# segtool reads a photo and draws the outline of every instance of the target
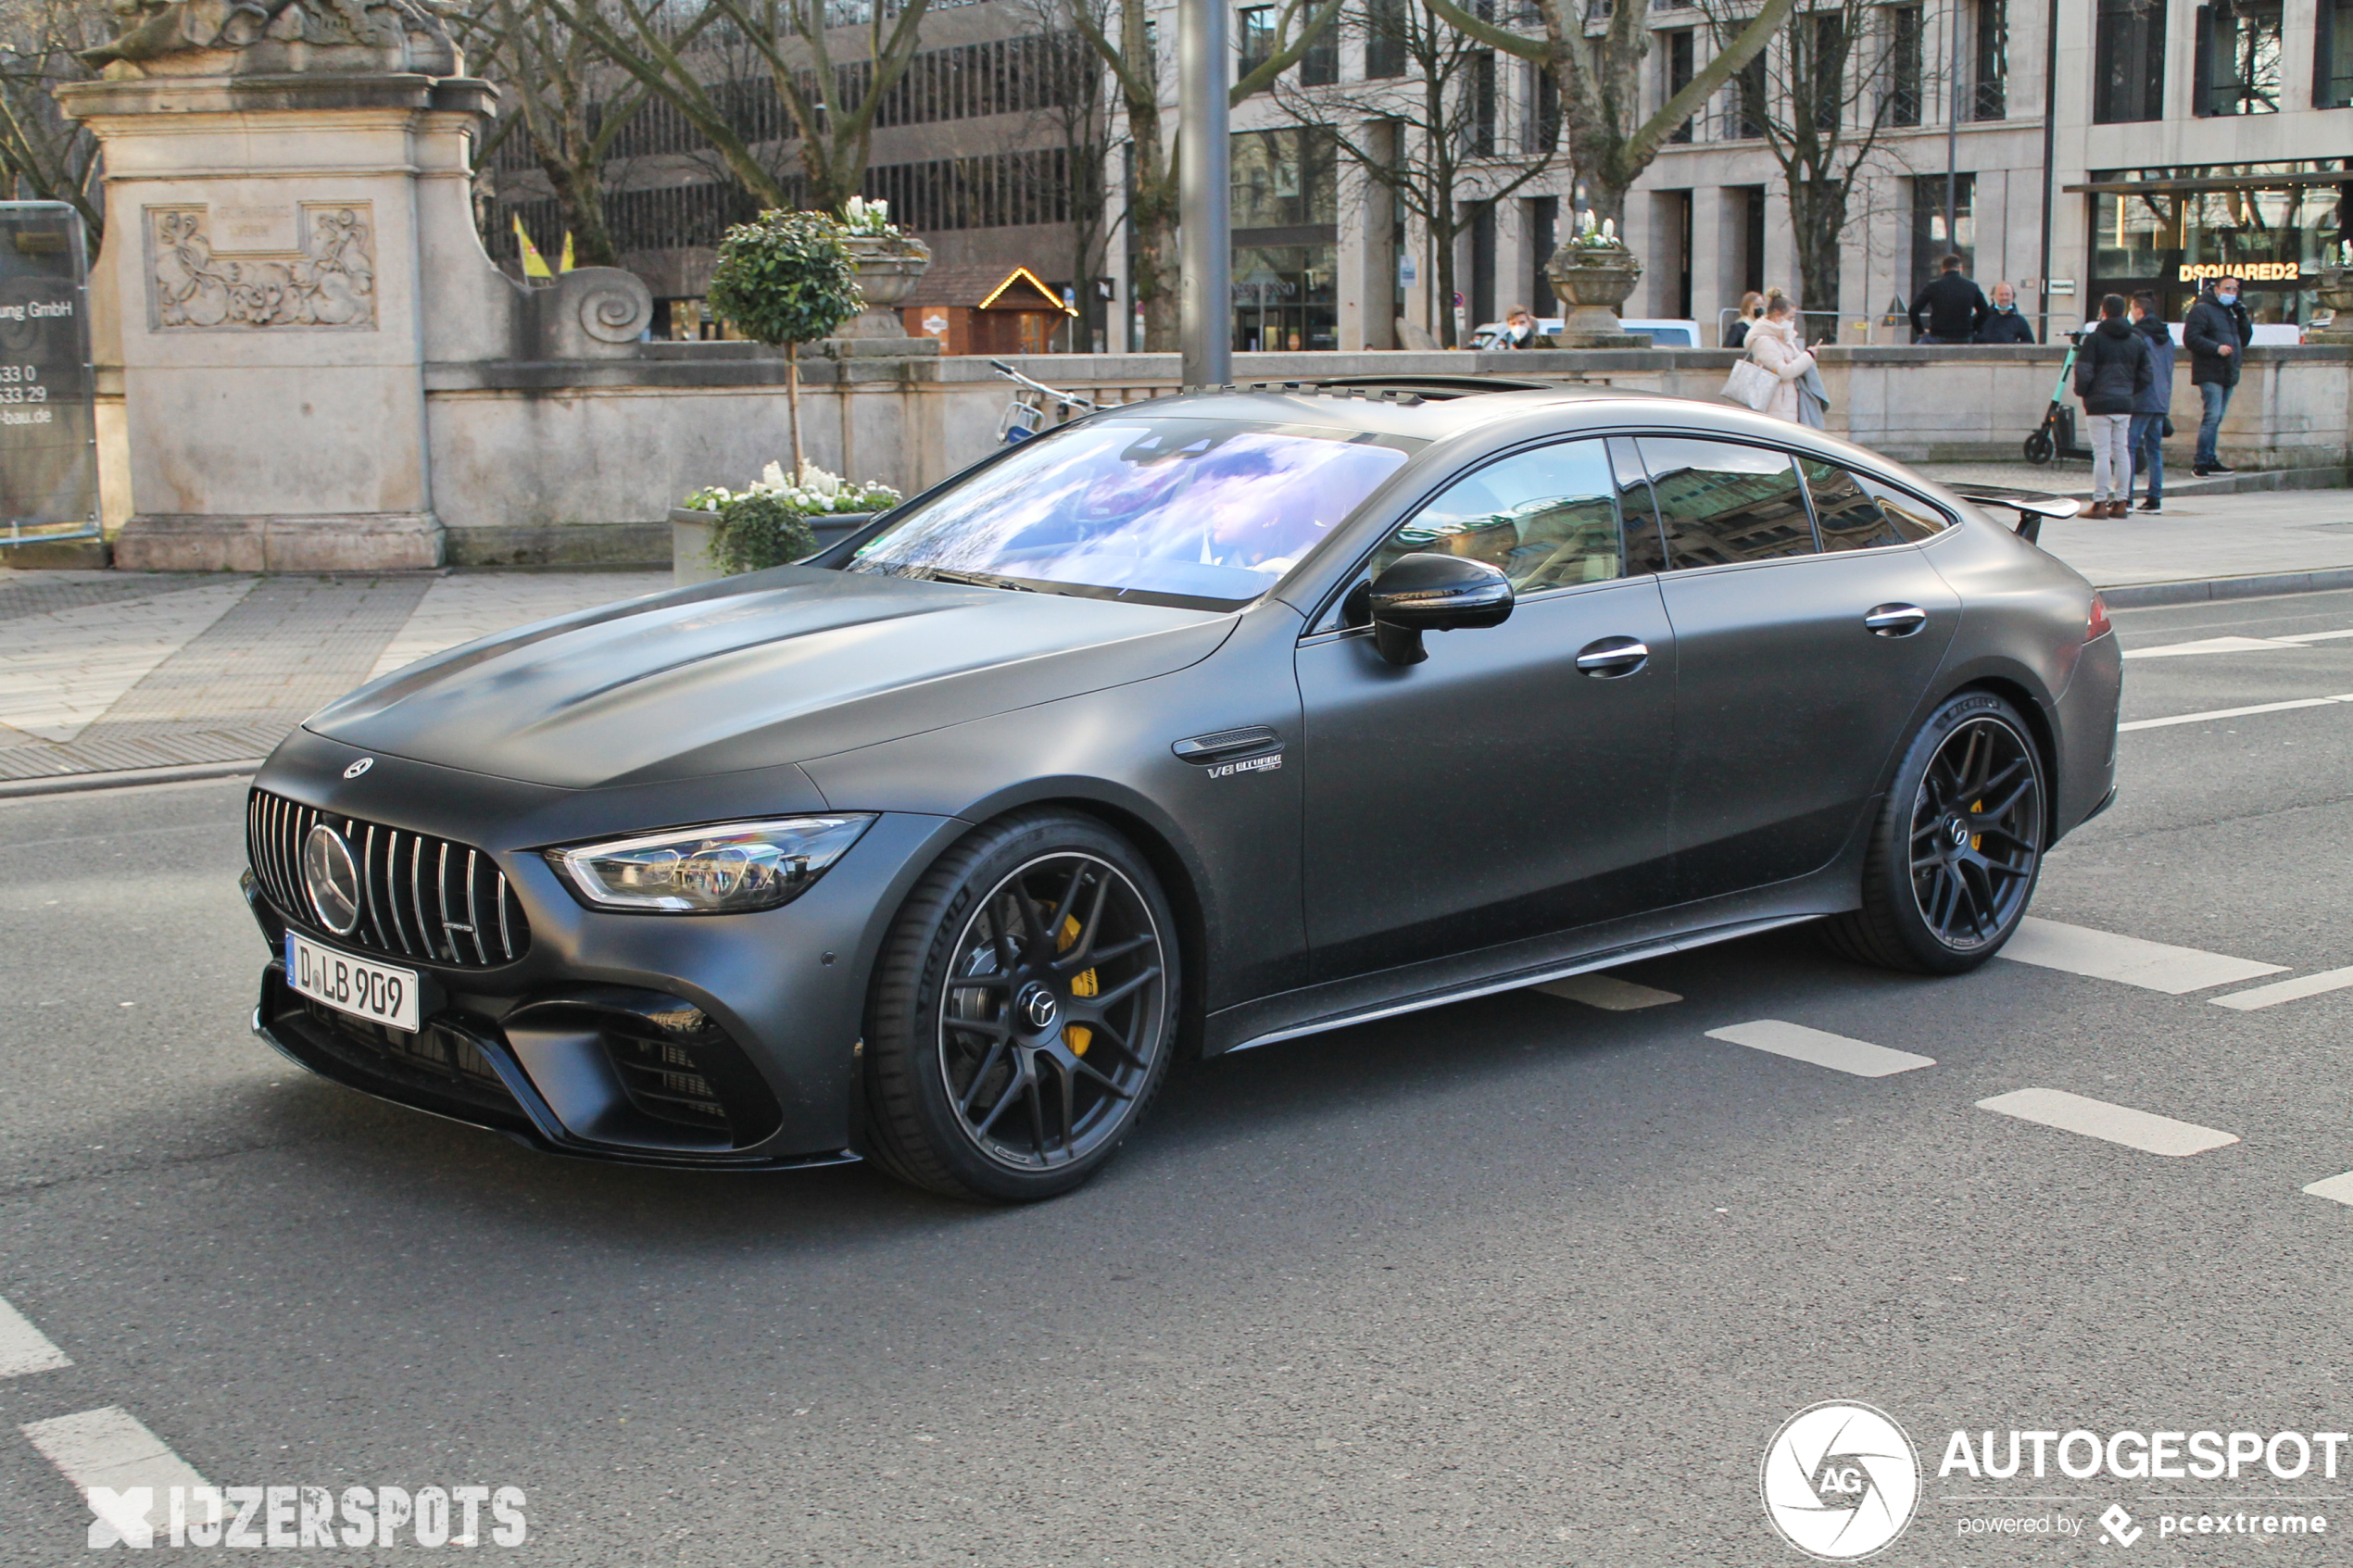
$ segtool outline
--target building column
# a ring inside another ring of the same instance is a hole
[[[1737,270],[1741,240],[1737,214],[1729,211],[1726,191],[1721,186],[1697,188],[1692,193],[1692,212],[1693,269],[1692,310],[1700,328],[1700,344],[1714,347],[1719,341],[1720,310],[1738,305],[1738,288],[1730,280]]]

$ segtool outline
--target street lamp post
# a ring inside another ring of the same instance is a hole
[[[1217,386],[1231,383],[1228,99],[1226,0],[1179,0],[1178,74],[1180,159],[1178,202],[1181,277],[1179,338],[1183,385]]]

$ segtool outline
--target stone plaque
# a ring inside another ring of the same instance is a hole
[[[87,313],[85,232],[80,215],[67,203],[0,201],[0,544],[96,535],[99,524],[93,385]]]
[[[377,326],[374,233],[370,203],[297,203],[282,206],[195,204],[147,207],[145,216],[151,331],[183,331],[317,328],[371,331]]]

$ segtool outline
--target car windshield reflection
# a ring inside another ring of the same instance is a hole
[[[1259,597],[1407,459],[1406,445],[1316,429],[1159,416],[1090,420],[1039,437],[909,512],[859,551],[848,570],[1216,608],[1233,608]]]

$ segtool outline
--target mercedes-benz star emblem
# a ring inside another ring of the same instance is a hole
[[[335,935],[348,935],[359,924],[361,893],[357,867],[345,839],[324,822],[314,825],[305,839],[302,855],[303,880],[312,907],[321,923]]]
[[[374,760],[372,757],[359,759],[347,766],[343,774],[346,780],[355,779],[365,773],[372,767]]]
[[[1034,983],[1024,990],[1018,1003],[1023,1014],[1032,1028],[1040,1031],[1051,1029],[1058,1016],[1058,1002],[1052,992]]]

